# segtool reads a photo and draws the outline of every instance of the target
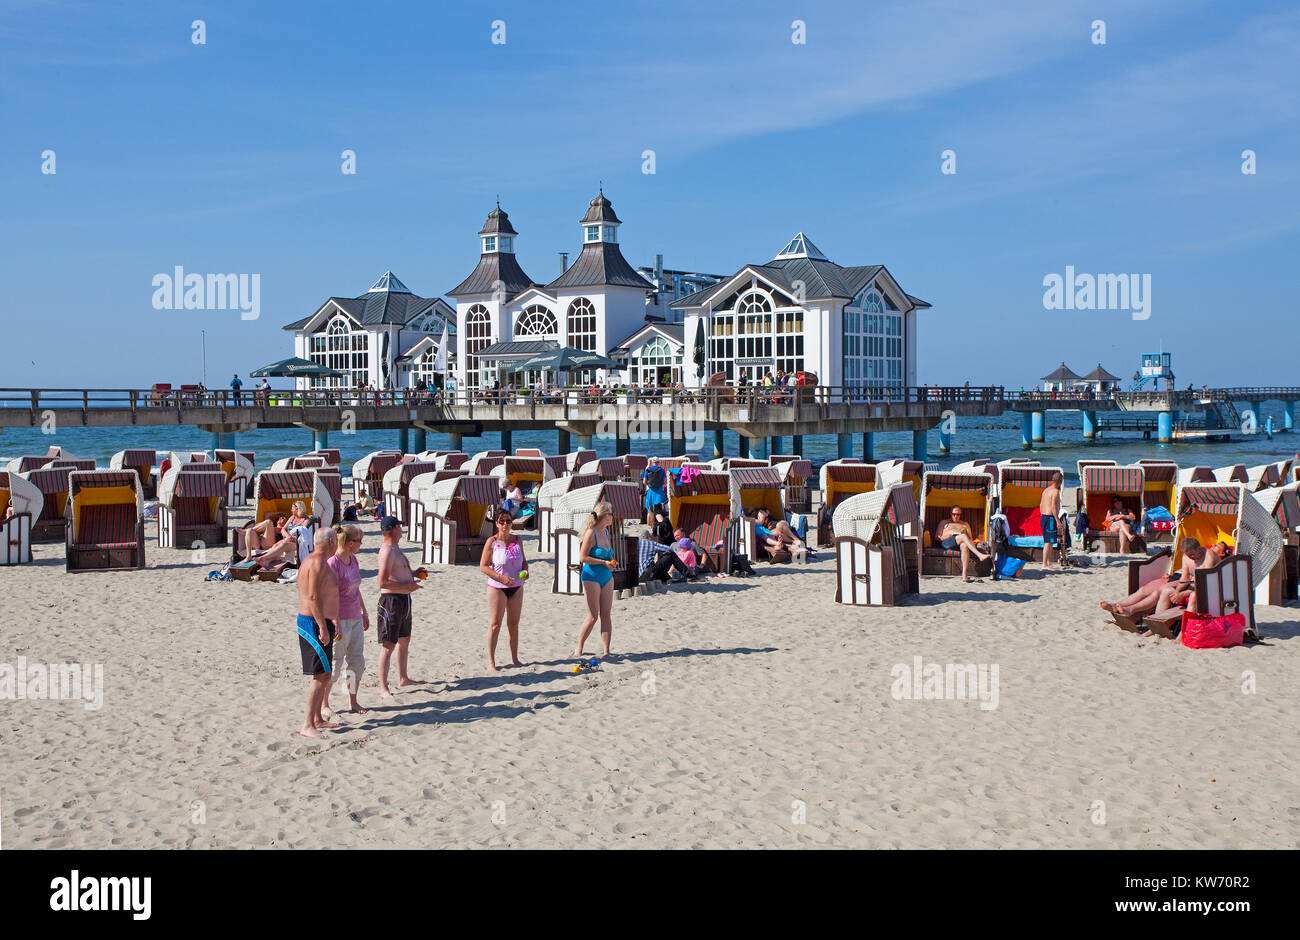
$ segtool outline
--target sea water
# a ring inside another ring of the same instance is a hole
[[[1070,413],[1049,414],[1045,442],[1025,451],[1022,447],[1020,414],[1009,412],[998,418],[967,419],[956,426],[949,454],[940,456],[938,428],[927,433],[928,460],[944,469],[973,458],[1027,457],[1064,470],[1067,485],[1077,485],[1076,460],[1083,458],[1104,458],[1127,464],[1142,458],[1170,459],[1182,466],[1206,465],[1216,467],[1241,463],[1247,467],[1287,459],[1300,450],[1300,434],[1275,432],[1271,441],[1262,428],[1254,434],[1234,433],[1232,441],[1218,443],[1196,442],[1165,444],[1143,439],[1140,432],[1106,432],[1093,443],[1082,439],[1081,417]],[[110,428],[61,428],[51,435],[36,429],[4,429],[0,434],[0,468],[10,457],[45,453],[51,445],[60,446],[78,457],[95,459],[100,467],[107,467],[113,453],[128,448],[212,451],[215,436],[192,426],[134,426]],[[235,435],[233,447],[256,454],[256,467],[263,470],[276,460],[312,450],[312,433],[299,429],[265,429]],[[398,448],[397,429],[329,433],[328,446],[340,450],[344,475],[355,461],[375,450]],[[912,457],[912,432],[877,432],[874,439],[874,460]],[[835,435],[804,435],[801,455],[819,465],[838,456]],[[538,448],[548,455],[559,452],[556,430],[531,431],[513,431],[512,448]],[[634,439],[629,450],[634,453],[667,455],[670,442],[663,436]],[[460,449],[468,453],[500,447],[500,433],[489,432],[477,437],[464,435]],[[714,433],[706,431],[698,438],[700,459],[713,459]],[[428,450],[452,450],[448,435],[429,433],[425,441]],[[595,438],[592,446],[601,457],[615,455],[615,440]],[[738,434],[724,432],[724,454],[740,455]],[[1281,428],[1281,407],[1265,408],[1265,419],[1271,414],[1275,428]],[[862,436],[853,434],[854,457],[862,458]],[[788,435],[781,439],[781,453],[792,453],[793,441]],[[571,449],[577,449],[578,435],[570,435]],[[412,448],[415,433],[408,431]]]

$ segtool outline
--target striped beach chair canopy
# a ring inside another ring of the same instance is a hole
[[[1283,486],[1273,487],[1252,494],[1257,501],[1268,511],[1280,528],[1288,533],[1300,530],[1300,484],[1292,483]]]
[[[578,473],[585,475],[597,475],[603,480],[612,482],[622,480],[626,471],[626,466],[620,458],[599,458],[594,460],[590,460],[579,467]]]
[[[328,466],[328,463],[324,457],[318,455],[306,454],[289,458],[286,469],[316,469]]]
[[[299,500],[308,504],[310,515],[320,519],[323,525],[333,518],[334,502],[324,474],[313,469],[301,470],[266,470],[258,474],[255,489],[255,521],[262,521],[270,511],[282,511],[276,507]]]
[[[383,475],[400,461],[403,456],[401,452],[396,450],[380,450],[368,454],[353,464],[351,476],[353,480],[382,481]]]
[[[543,456],[515,456],[505,456],[501,465],[493,468],[491,474],[499,479],[508,483],[538,483],[554,478],[556,474],[554,469]]]
[[[52,459],[62,459],[73,460],[77,459],[74,455],[64,448],[60,446],[51,446],[47,448],[46,457]]]
[[[543,458],[555,476],[561,476],[569,473],[568,459],[567,455],[550,455]]]
[[[196,451],[174,450],[169,453],[168,457],[170,464],[174,466],[180,464],[213,462],[208,453],[204,451]]]
[[[1215,482],[1214,471],[1207,466],[1196,466],[1180,468],[1177,472],[1176,479],[1179,487],[1191,483],[1202,483]]]
[[[44,497],[39,489],[21,474],[11,471],[0,471],[0,518],[8,507],[12,507],[15,513],[30,513],[33,519],[40,518],[44,505]]]
[[[773,465],[782,476],[783,483],[788,486],[796,486],[803,485],[812,474],[812,461],[799,458],[794,458],[778,462],[774,460]]]
[[[69,478],[74,469],[66,468],[42,467],[19,474],[42,494],[43,506],[39,520],[55,520],[63,516],[69,490]]]
[[[229,449],[218,449],[213,452],[214,460],[224,468],[227,468],[229,478],[240,477],[250,480],[256,476],[256,471],[251,459],[241,452]]]
[[[409,494],[412,481],[423,475],[437,472],[438,468],[436,463],[432,461],[411,460],[397,464],[389,469],[384,475],[383,484],[385,491],[399,491],[405,488]]]
[[[8,472],[23,473],[38,469],[51,462],[52,458],[42,455],[24,455],[10,460],[6,468]]]
[[[625,478],[632,479],[639,479],[641,473],[648,464],[649,456],[642,454],[627,454],[622,457],[624,468],[624,472]]]
[[[994,486],[992,476],[982,472],[928,471],[923,475],[920,505],[920,516],[926,532],[936,537],[939,526],[948,520],[948,515],[954,506],[962,508],[964,521],[969,525],[976,541],[987,538],[990,507]],[[931,553],[942,551],[938,546],[924,549]]]
[[[1175,572],[1182,563],[1181,541],[1189,537],[1194,538],[1204,547],[1224,540],[1236,555],[1249,555],[1252,560],[1252,578],[1254,586],[1258,586],[1268,575],[1282,553],[1282,533],[1274,517],[1241,483],[1196,483],[1179,487],[1177,523],[1170,569]]]
[[[1006,458],[996,462],[999,467],[1010,465],[1021,464],[1031,465],[1040,464],[1039,460],[1031,458]]]
[[[875,488],[878,474],[876,465],[865,463],[849,457],[824,463],[820,469],[819,482],[824,506],[833,506],[844,494],[851,495],[858,492],[865,492]]]
[[[328,466],[338,467],[341,463],[341,453],[340,449],[326,448],[314,450],[305,456],[317,456],[323,458]]]
[[[597,452],[593,450],[578,450],[562,455],[565,459],[567,472],[571,473],[575,472],[582,466],[588,462],[597,459]]]
[[[464,502],[469,510],[469,529],[466,534],[471,536],[478,532],[486,512],[500,505],[500,481],[493,476],[468,474],[437,481],[427,491],[425,505],[431,512],[444,516],[450,516],[454,500]]]
[[[1113,467],[1118,466],[1117,461],[1109,459],[1082,459],[1077,461],[1076,466],[1076,472],[1081,484],[1084,478],[1086,469],[1090,467]]]
[[[1254,492],[1277,486],[1282,482],[1277,464],[1271,463],[1247,468],[1247,487]]]
[[[170,468],[159,483],[158,498],[160,504],[171,508],[177,499],[220,498],[225,496],[227,479],[225,474],[216,463],[208,465],[202,464],[177,465]]]
[[[408,491],[408,500],[429,504],[429,500],[434,484],[441,481],[454,479],[468,475],[462,467],[456,469],[436,469],[431,473],[426,473],[415,477],[411,480]]]
[[[437,465],[439,469],[452,470],[464,467],[470,461],[470,456],[462,452],[450,452],[438,456],[434,461]]]
[[[882,520],[900,527],[919,522],[919,508],[910,484],[899,483],[889,487],[848,497],[837,506],[832,518],[832,529],[836,537],[855,537],[868,542],[879,542]]]
[[[545,456],[544,452],[540,449],[536,448],[516,448],[515,456],[524,457],[533,457],[544,458]]]
[[[924,463],[920,461],[901,459],[893,459],[878,463],[876,467],[877,479],[882,486],[889,485],[905,481],[918,481],[926,471]]]
[[[110,470],[70,470],[68,497],[70,540],[72,544],[105,547],[123,547],[137,544],[137,525],[143,514],[142,486],[138,474],[133,470]]]
[[[645,515],[639,485],[620,481],[603,481],[600,486],[600,495],[598,501],[607,502],[611,505],[616,522],[641,521]]]
[[[491,474],[494,469],[503,465],[506,456],[503,452],[493,451],[482,451],[475,454],[463,465],[470,475],[482,476]]]
[[[110,469],[136,469],[146,474],[157,462],[157,450],[138,448],[119,451],[110,457]]]
[[[1294,458],[1289,458],[1276,463],[1280,485],[1284,485],[1293,481],[1293,470]]]
[[[1176,483],[1178,477],[1179,467],[1175,462],[1149,459],[1141,459],[1136,463],[1143,468],[1146,482],[1171,483]]]
[[[1018,464],[1000,468],[1000,487],[1004,496],[1009,488],[1021,487],[1041,492],[1050,484],[1054,475],[1064,471],[1059,467],[1046,467],[1039,465]]]
[[[777,468],[769,466],[731,468],[728,472],[729,480],[730,512],[733,517],[755,514],[759,509],[765,509],[777,520],[784,518],[784,485],[781,471]]]
[[[91,470],[96,469],[96,463],[94,459],[86,458],[70,458],[66,459],[54,459],[44,466],[48,468],[64,468],[76,470]]]
[[[730,474],[711,470],[698,472],[686,482],[682,482],[680,475],[666,474],[667,488],[670,499],[698,496],[714,496],[723,497],[720,502],[730,504]]]
[[[688,463],[696,463],[700,462],[698,453],[677,456],[663,457],[657,457],[659,465],[667,469],[678,468]]]
[[[747,458],[737,457],[728,459],[727,469],[761,467],[771,467],[773,462],[769,459]]]
[[[1249,478],[1244,464],[1235,464],[1215,469],[1213,470],[1215,482],[1225,483],[1232,482],[1245,484],[1249,482]]]
[[[1083,466],[1081,481],[1085,495],[1107,494],[1140,496],[1144,488],[1145,472],[1143,467],[1136,465],[1121,466],[1117,465]]]

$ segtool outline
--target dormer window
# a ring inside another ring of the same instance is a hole
[[[601,241],[600,229],[601,227],[597,225],[589,225],[585,227],[585,243],[592,243]]]
[[[499,251],[504,252],[512,252],[512,238],[507,236],[501,236],[499,239]]]
[[[603,241],[607,243],[616,243],[616,228],[613,226],[603,226]]]
[[[496,236],[485,236],[483,239],[483,253],[495,252],[497,249],[496,245],[497,241]]]

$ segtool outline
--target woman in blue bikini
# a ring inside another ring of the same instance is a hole
[[[583,523],[581,535],[580,559],[583,563],[580,578],[589,613],[583,624],[573,656],[582,657],[585,643],[599,617],[601,623],[602,657],[609,657],[612,632],[613,570],[616,566],[611,545],[610,527],[613,521],[612,506],[606,502],[599,502]]]

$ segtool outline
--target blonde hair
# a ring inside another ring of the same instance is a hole
[[[592,513],[587,516],[584,521],[580,531],[580,536],[584,536],[590,530],[594,528],[599,520],[607,515],[612,515],[612,507],[609,502],[603,501],[594,505]]]
[[[305,516],[306,512],[306,507],[305,502],[299,500],[293,502],[291,508],[296,515]]]
[[[339,537],[338,546],[338,552],[341,553],[344,541],[361,543],[363,539],[363,532],[359,526],[352,524],[334,526],[333,529]]]

